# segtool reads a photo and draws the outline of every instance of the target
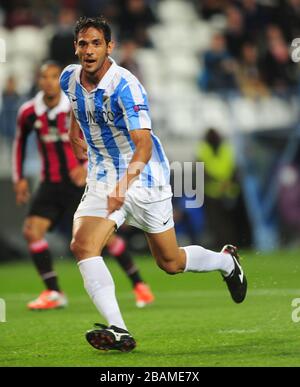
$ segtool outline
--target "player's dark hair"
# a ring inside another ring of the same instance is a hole
[[[111,41],[111,29],[109,25],[103,16],[95,17],[88,17],[84,16],[79,18],[79,19],[76,23],[74,33],[74,38],[77,43],[77,41],[79,32],[87,29],[91,27],[103,31],[104,37],[107,44]]]
[[[61,72],[63,68],[62,66],[59,62],[49,59],[51,60],[47,60],[43,62],[42,63],[40,67],[40,71],[41,71],[45,68],[47,67],[54,66],[60,69]]]

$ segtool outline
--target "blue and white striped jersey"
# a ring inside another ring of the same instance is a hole
[[[113,185],[121,178],[126,170],[136,147],[130,138],[129,131],[137,129],[150,129],[153,146],[152,151],[152,156],[139,177],[141,185],[147,187],[168,185],[170,172],[169,163],[159,139],[153,133],[151,129],[151,120],[149,114],[149,109],[146,91],[134,75],[127,70],[117,65],[114,60],[110,58],[112,64],[95,89],[89,92],[80,84],[81,65],[70,65],[65,68],[60,79],[61,87],[69,99],[76,118],[81,128],[88,146],[88,181],[101,181]]]

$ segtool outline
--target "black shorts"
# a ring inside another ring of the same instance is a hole
[[[64,218],[72,218],[78,206],[84,191],[84,187],[78,187],[71,183],[54,183],[44,182],[41,183],[34,196],[30,206],[28,216],[38,216],[49,219],[51,223],[50,231],[54,227]]]

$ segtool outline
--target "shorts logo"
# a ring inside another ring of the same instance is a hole
[[[141,110],[148,110],[148,106],[146,105],[135,105],[134,104],[133,109],[135,112],[139,112]]]
[[[165,225],[170,221],[171,217],[169,218],[168,219],[168,220],[163,222],[163,225]]]

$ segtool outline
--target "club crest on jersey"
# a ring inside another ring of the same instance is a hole
[[[42,125],[42,121],[38,119],[34,122],[34,128],[37,129],[41,129],[43,124]]]

